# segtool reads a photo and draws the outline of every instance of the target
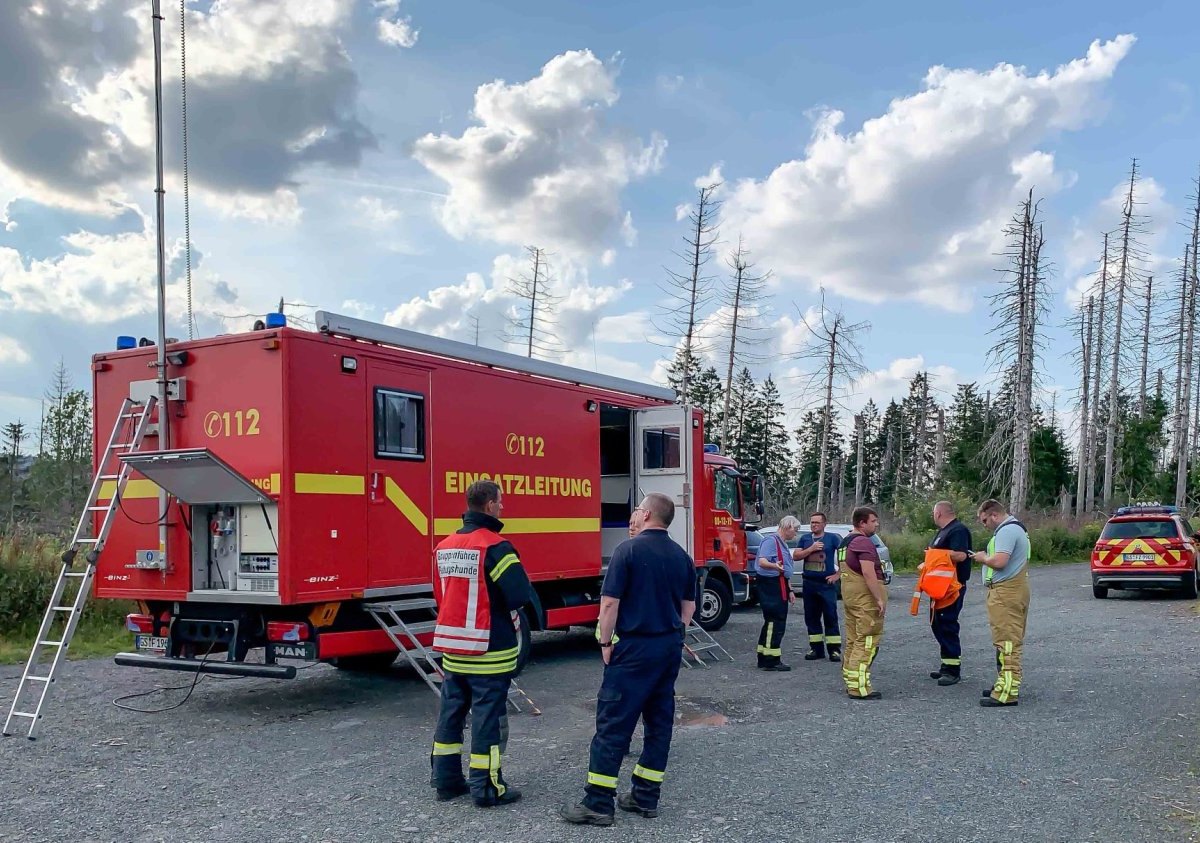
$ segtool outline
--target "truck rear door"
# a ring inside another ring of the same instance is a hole
[[[634,414],[635,442],[635,497],[638,501],[647,494],[654,492],[665,494],[676,503],[676,515],[669,529],[670,536],[690,554],[694,556],[694,537],[692,504],[692,491],[694,487],[694,470],[693,439],[691,427],[692,409],[687,406],[671,405],[637,410]]]
[[[432,534],[429,416],[430,408],[430,376],[429,371],[371,359],[367,364],[367,390],[369,429],[366,444],[368,450],[366,488],[368,500],[367,551],[367,590],[431,582]]]

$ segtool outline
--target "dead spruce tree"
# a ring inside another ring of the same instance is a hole
[[[1116,468],[1115,461],[1120,405],[1121,378],[1123,373],[1122,336],[1126,299],[1135,293],[1139,283],[1138,269],[1146,258],[1146,253],[1139,240],[1139,235],[1145,231],[1147,223],[1145,217],[1137,213],[1136,185],[1138,180],[1137,160],[1133,159],[1128,186],[1122,209],[1122,219],[1116,257],[1117,267],[1113,283],[1115,318],[1111,351],[1105,448],[1104,478],[1102,497],[1103,506],[1108,510],[1112,501]]]
[[[562,299],[549,293],[551,278],[548,253],[544,249],[534,246],[527,246],[528,269],[515,277],[508,278],[507,292],[519,301],[509,319],[510,331],[506,338],[509,342],[519,343],[525,347],[527,357],[533,358],[536,351],[544,357],[558,350],[554,328],[554,311]]]
[[[688,232],[683,238],[686,248],[674,253],[686,267],[683,272],[667,269],[667,279],[660,287],[667,296],[667,301],[660,309],[660,331],[665,335],[679,341],[684,364],[680,392],[681,401],[688,401],[692,385],[690,381],[692,362],[703,350],[703,338],[699,334],[699,327],[705,311],[712,300],[715,278],[705,272],[719,238],[716,222],[721,203],[716,197],[720,182],[698,188],[698,200],[687,214]]]
[[[1079,398],[1079,417],[1080,421],[1075,510],[1077,516],[1083,515],[1086,511],[1085,507],[1086,499],[1085,486],[1088,476],[1087,467],[1091,438],[1090,398],[1091,386],[1091,368],[1095,313],[1095,295],[1089,295],[1085,307],[1080,308],[1078,334],[1081,343],[1079,358],[1081,369],[1081,384]]]
[[[812,368],[803,391],[809,393],[820,390],[822,419],[816,508],[820,509],[824,505],[833,409],[845,389],[851,388],[866,372],[859,336],[870,328],[870,323],[866,321],[851,323],[841,310],[831,311],[826,308],[823,288],[818,313],[812,316],[801,313],[809,332],[809,337],[802,349],[795,355],[795,359],[807,362]]]
[[[1043,344],[1037,330],[1046,318],[1048,293],[1046,279],[1048,270],[1043,258],[1044,236],[1039,217],[1040,210],[1031,190],[1004,231],[1009,244],[1005,252],[1010,265],[1000,270],[1004,277],[1002,290],[991,297],[992,313],[997,325],[991,330],[999,335],[989,354],[994,363],[1012,384],[1014,405],[1012,413],[999,420],[989,444],[992,466],[1000,466],[1006,461],[1011,465],[1010,510],[1015,514],[1024,512],[1030,488],[1030,455],[1033,419],[1033,397],[1039,376],[1037,356]]]
[[[1175,504],[1182,509],[1186,505],[1189,458],[1192,452],[1189,446],[1189,432],[1188,428],[1192,381],[1196,373],[1197,366],[1193,359],[1195,350],[1195,325],[1197,317],[1197,298],[1200,294],[1200,275],[1197,271],[1197,261],[1200,254],[1200,177],[1195,182],[1191,223],[1190,242],[1185,250],[1182,281],[1180,289],[1185,328],[1181,328],[1181,335],[1186,334],[1186,338],[1181,344],[1181,358],[1177,376],[1180,381],[1177,385],[1178,398],[1175,413],[1176,445],[1174,455],[1176,466]],[[1197,398],[1197,414],[1200,419],[1200,398]],[[1200,395],[1200,376],[1196,378]]]
[[[728,452],[735,365],[745,365],[763,360],[761,356],[752,350],[766,340],[761,326],[763,300],[770,272],[759,275],[753,274],[754,265],[749,259],[749,251],[744,247],[743,238],[739,236],[737,250],[727,258],[732,273],[722,297],[724,313],[723,326],[729,337],[721,440],[722,446]]]
[[[1095,507],[1095,495],[1098,472],[1098,452],[1100,421],[1100,397],[1103,363],[1107,359],[1105,349],[1108,326],[1106,319],[1106,308],[1109,285],[1109,235],[1105,233],[1102,254],[1096,282],[1098,289],[1099,302],[1095,325],[1095,335],[1091,369],[1092,375],[1091,415],[1088,430],[1089,435],[1086,452],[1086,471],[1084,512],[1092,512]]]

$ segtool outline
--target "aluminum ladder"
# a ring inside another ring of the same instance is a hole
[[[732,655],[722,646],[705,630],[693,620],[685,633],[684,650],[682,658],[682,664],[689,669],[694,665],[707,668],[709,666],[702,654],[708,652],[712,657],[714,661],[720,661],[723,656],[733,661]]]
[[[436,617],[417,621],[404,621],[398,612],[427,610],[435,614],[437,604],[434,598],[409,598],[402,600],[367,604],[363,606],[372,616],[412,667],[432,691],[440,697],[440,684],[443,672],[436,656],[417,639],[417,635],[432,632],[436,626]],[[513,679],[510,684],[507,701],[517,712],[523,711],[520,700],[527,702],[533,715],[542,714],[531,699]]]
[[[24,719],[29,721],[27,737],[33,740],[50,689],[77,628],[90,593],[98,559],[110,532],[131,470],[119,457],[137,450],[150,432],[151,418],[157,404],[157,397],[151,395],[144,403],[130,398],[124,400],[108,442],[102,454],[84,507],[67,550],[61,556],[62,566],[3,728],[3,736],[12,736],[14,720]],[[80,549],[86,549],[83,570],[74,570],[74,563]],[[112,490],[106,505],[97,502],[107,483]],[[99,528],[91,535],[96,513],[103,513]]]
[[[440,696],[439,684],[442,678],[442,670],[434,656],[418,639],[418,635],[432,632],[436,626],[436,616],[418,621],[406,621],[400,617],[400,612],[428,610],[435,615],[437,602],[432,598],[411,598],[400,600],[365,604],[364,608],[375,620],[411,666],[434,693]]]

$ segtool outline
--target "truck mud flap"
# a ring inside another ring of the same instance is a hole
[[[175,658],[135,653],[118,653],[114,658],[115,663],[122,666],[226,675],[283,679],[293,679],[296,674],[296,667],[292,665],[275,665],[219,661],[202,661],[198,659]]]

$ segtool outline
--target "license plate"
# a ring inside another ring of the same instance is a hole
[[[139,651],[148,651],[165,652],[168,645],[168,639],[164,637],[155,636],[143,634],[135,635],[135,649]]]
[[[1155,555],[1150,553],[1128,553],[1123,555],[1123,560],[1127,562],[1149,562],[1155,560]]]

